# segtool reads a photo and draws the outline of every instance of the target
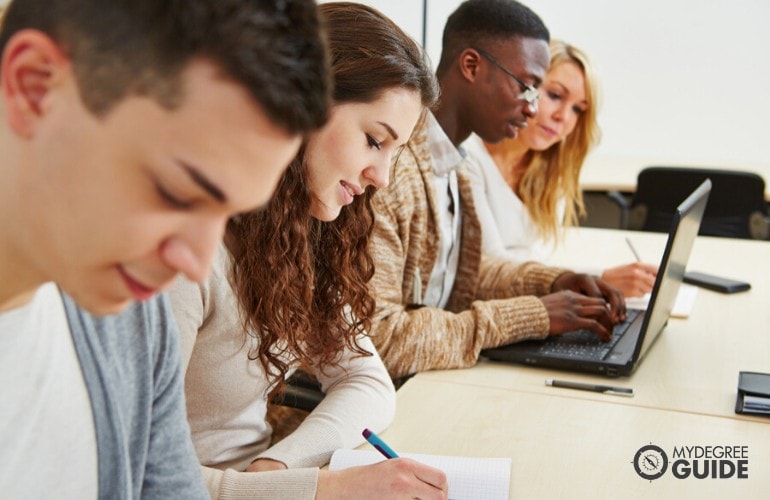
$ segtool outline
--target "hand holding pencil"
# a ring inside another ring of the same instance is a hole
[[[440,470],[406,458],[399,458],[397,453],[372,431],[365,429],[363,435],[387,460],[371,465],[353,467],[336,471],[320,471],[316,499],[359,498],[416,498],[448,500],[448,485],[445,473]]]
[[[602,274],[601,278],[622,291],[625,297],[639,297],[651,292],[658,272],[658,267],[654,265],[643,263],[640,255],[631,241],[627,236],[625,240],[631,251],[634,255],[636,262],[606,269]]]

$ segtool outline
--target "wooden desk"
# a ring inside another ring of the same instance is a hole
[[[767,439],[769,427],[762,423],[614,404],[614,400],[590,401],[553,393],[546,395],[489,387],[478,387],[434,380],[418,376],[408,382],[398,391],[397,412],[394,422],[381,436],[397,450],[404,452],[487,457],[511,457],[513,461],[510,494],[511,499],[724,498],[765,498],[770,490],[770,444]],[[748,445],[748,479],[678,479],[672,475],[673,447],[714,445]],[[669,455],[669,469],[662,477],[651,482],[638,476],[631,462],[639,448],[650,443],[658,445]]]
[[[770,371],[770,242],[698,237],[687,268],[751,281],[752,291],[728,296],[700,289],[690,318],[671,321],[634,374],[627,378],[613,379],[484,361],[471,369],[427,372],[416,375],[399,390],[396,420],[382,435],[397,451],[464,456],[513,457],[510,498],[558,499],[675,498],[766,498],[770,487],[770,419],[737,415],[733,412],[739,370]],[[553,261],[571,267],[602,267],[630,262],[633,257],[623,238],[630,237],[644,260],[657,262],[665,244],[665,234],[578,228],[569,230],[565,244],[558,249]],[[679,479],[672,474],[675,446],[748,446],[748,479]],[[653,482],[640,477],[631,463],[639,448],[652,442],[669,454],[669,471]],[[635,388],[634,399],[544,386],[546,377],[599,382]]]
[[[472,369],[424,372],[416,378],[438,382],[447,382],[475,387],[485,387],[583,400],[602,401],[631,406],[770,423],[767,419],[736,415],[734,409],[738,372],[742,370],[770,372],[770,255],[770,242],[703,237],[697,237],[687,268],[750,281],[753,287],[749,292],[727,295],[700,289],[691,316],[687,319],[672,319],[631,377],[615,379],[502,363],[482,362]],[[664,249],[666,234],[583,228],[569,229],[565,243],[557,250],[554,261],[567,267],[600,267],[630,262],[633,257],[625,242],[625,235],[630,238],[645,261],[657,262]],[[558,378],[591,382],[609,382],[613,385],[635,388],[635,398],[627,398],[544,386],[545,378]]]
[[[632,159],[628,158],[598,157],[589,157],[582,168],[580,176],[580,185],[582,189],[590,191],[606,191],[615,190],[623,192],[631,192],[635,191],[639,172],[647,166],[683,166],[746,171],[756,173],[765,179],[766,185],[765,199],[770,202],[770,163],[753,165],[735,164],[696,165],[662,161],[653,157]]]

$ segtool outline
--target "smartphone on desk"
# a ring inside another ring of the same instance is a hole
[[[749,290],[752,286],[746,282],[712,275],[700,272],[691,271],[684,274],[683,282],[686,283],[722,293],[729,294]]]

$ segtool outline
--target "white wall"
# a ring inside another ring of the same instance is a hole
[[[754,165],[770,166],[770,0],[649,0],[634,2],[611,0],[524,0],[543,19],[553,34],[583,48],[597,66],[602,84],[603,100],[600,117],[605,139],[587,162],[616,162],[620,168],[637,168],[640,163],[661,162],[710,166],[728,166],[752,169]],[[422,39],[422,0],[364,0],[390,17],[420,43]],[[428,0],[427,50],[435,65],[440,53],[440,42],[444,21],[462,0]]]
[[[763,0],[648,0],[641,2],[602,0],[530,0],[528,4],[545,20],[552,34],[582,47],[597,65],[604,96],[600,116],[605,138],[594,155],[620,159],[645,158],[656,161],[714,166],[735,166],[770,165],[770,43],[770,2]]]
[[[524,0],[545,22],[554,37],[562,38],[584,49],[598,68],[603,96],[600,119],[605,139],[587,162],[616,162],[619,168],[637,168],[639,164],[658,162],[710,166],[725,166],[752,169],[754,165],[770,166],[770,0],[647,0],[640,2],[609,0]],[[422,2],[418,0],[372,0],[363,2],[374,6],[392,18],[418,41],[422,39]],[[427,50],[435,65],[440,55],[441,34],[446,19],[462,0],[428,0]]]

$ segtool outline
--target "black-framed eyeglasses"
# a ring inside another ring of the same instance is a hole
[[[540,92],[533,86],[525,83],[509,70],[499,63],[495,58],[485,51],[476,48],[475,50],[483,57],[493,64],[507,75],[514,79],[514,80],[519,86],[522,92],[518,97],[531,105],[536,105],[540,97]]]

